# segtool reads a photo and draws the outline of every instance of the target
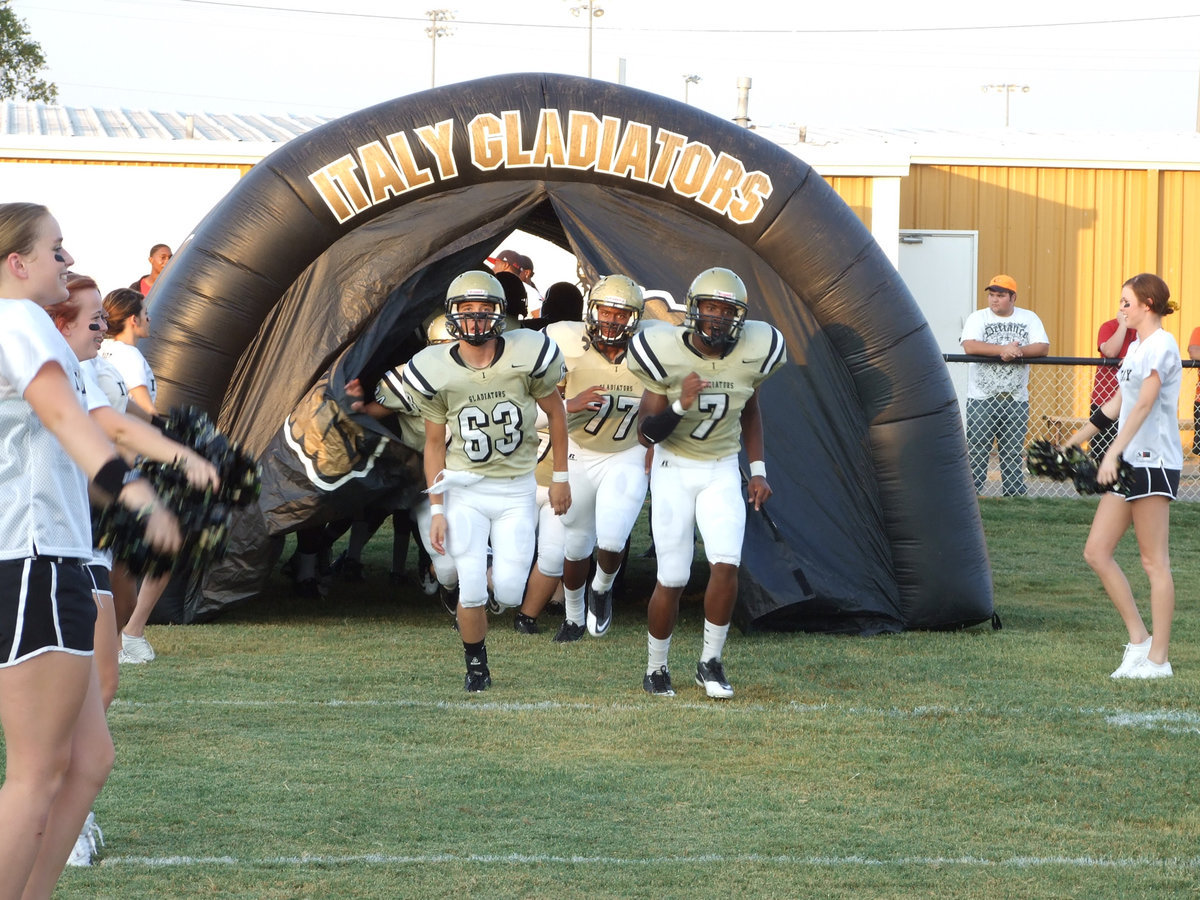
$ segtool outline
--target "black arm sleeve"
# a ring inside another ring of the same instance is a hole
[[[651,443],[659,443],[671,434],[683,417],[669,407],[660,413],[648,417],[641,423],[641,434]]]

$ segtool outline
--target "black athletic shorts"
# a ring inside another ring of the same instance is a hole
[[[90,656],[94,649],[94,633],[97,610],[93,597],[93,581],[85,566],[80,561],[59,561],[52,557],[38,557],[0,561],[0,667],[14,665],[44,652],[59,651]]]
[[[110,570],[107,566],[93,563],[86,566],[90,578],[92,582],[92,590],[96,593],[112,596],[113,591],[112,587]]]
[[[1135,487],[1125,499],[1131,501],[1150,496],[1165,496],[1172,500],[1177,499],[1181,471],[1176,469],[1153,468],[1134,466],[1133,471]]]

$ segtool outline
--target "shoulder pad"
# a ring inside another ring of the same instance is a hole
[[[566,358],[577,358],[583,355],[588,348],[588,343],[585,325],[581,322],[561,321],[548,325],[544,330],[544,334],[556,343]]]

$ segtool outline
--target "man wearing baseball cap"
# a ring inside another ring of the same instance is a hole
[[[988,460],[994,442],[1001,472],[1002,487],[1004,496],[1023,495],[1026,491],[1021,456],[1028,425],[1028,366],[1021,361],[1029,358],[1046,356],[1049,351],[1049,340],[1041,320],[1033,311],[1016,307],[1017,283],[1010,275],[1000,274],[991,279],[986,289],[987,306],[974,312],[966,319],[960,340],[965,354],[994,358],[996,362],[970,363],[966,409],[966,432],[971,470],[977,494],[982,494],[987,480]]]
[[[542,296],[533,282],[534,266],[530,257],[510,249],[501,250],[495,257],[489,257],[487,261],[493,268],[493,273],[497,275],[506,271],[511,272],[519,278],[526,287],[527,303],[527,310],[530,317],[535,316],[540,308],[542,301]]]

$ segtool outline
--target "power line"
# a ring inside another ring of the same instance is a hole
[[[789,35],[882,34],[997,31],[1139,24],[1172,21],[1200,19],[1200,13],[1159,16],[1151,16],[1038,23],[1009,23],[989,25],[962,25],[788,29],[784,28],[743,29],[726,27],[710,28],[637,28],[624,27],[609,29],[615,31],[680,34],[734,34],[784,36]],[[236,2],[232,0],[177,0],[182,3],[261,11],[316,15],[344,18],[362,18],[395,21],[424,22],[423,17],[308,9]],[[455,20],[460,24],[493,27],[502,27],[577,30],[580,26],[490,21]]]

